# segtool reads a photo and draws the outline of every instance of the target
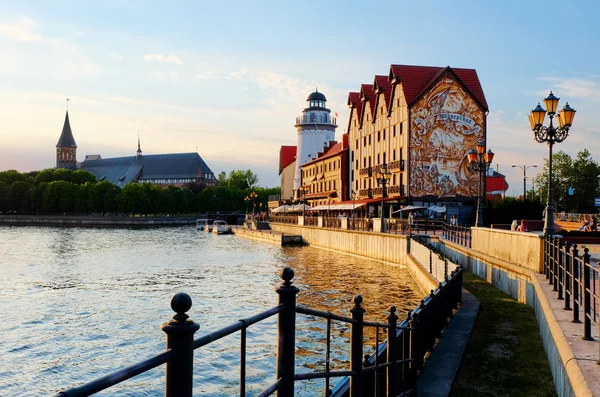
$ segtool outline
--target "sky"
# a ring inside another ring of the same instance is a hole
[[[67,97],[71,125],[78,148],[78,161],[88,154],[101,154],[104,158],[135,155],[139,133],[144,154],[198,152],[215,173],[249,168],[259,176],[259,186],[279,186],[278,159],[280,145],[296,145],[295,118],[301,114],[306,98],[316,87],[327,96],[329,109],[339,114],[336,137],[340,139],[348,123],[347,93],[359,90],[361,83],[372,83],[375,74],[387,74],[391,64],[476,68],[488,103],[487,146],[497,154],[491,167],[506,175],[511,197],[523,193],[523,171],[511,165],[538,165],[526,171],[529,178],[541,170],[548,155],[547,145],[535,142],[526,116],[551,90],[560,98],[559,109],[567,102],[578,111],[567,140],[553,147],[574,157],[585,148],[600,163],[600,47],[599,1],[524,1],[351,1],[168,1],[107,0],[99,1],[0,1],[0,170],[13,169],[26,172],[55,166],[55,147],[63,126]]]

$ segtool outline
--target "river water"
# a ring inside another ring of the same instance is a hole
[[[298,303],[348,316],[355,293],[363,296],[367,319],[384,322],[390,305],[396,305],[401,318],[421,300],[417,288],[404,268],[312,247],[284,248],[235,236],[218,236],[188,227],[138,230],[29,227],[0,227],[0,396],[36,396],[47,395],[94,379],[164,351],[165,337],[159,326],[173,316],[168,302],[173,294],[184,290],[192,297],[193,305],[188,314],[200,327],[197,337],[277,305],[275,289],[281,282],[279,274],[283,267],[295,269],[294,284],[300,288]],[[239,332],[195,351],[194,395],[221,396],[239,394]],[[247,395],[254,395],[275,381],[276,317],[248,328]],[[298,315],[296,372],[323,370],[325,354],[325,321]],[[109,396],[163,396],[165,371],[162,366],[98,394]],[[333,330],[333,368],[347,368],[349,328],[337,323]],[[322,395],[323,381],[297,382],[298,395]],[[367,344],[374,345],[373,334]]]

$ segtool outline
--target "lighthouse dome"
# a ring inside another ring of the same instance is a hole
[[[326,101],[326,98],[324,94],[320,92],[316,91],[315,91],[308,96],[307,101]]]

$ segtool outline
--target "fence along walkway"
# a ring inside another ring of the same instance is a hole
[[[193,336],[200,326],[189,319],[186,313],[192,306],[191,298],[186,293],[178,293],[171,299],[171,307],[176,313],[171,320],[160,327],[167,335],[166,351],[153,357],[88,383],[62,391],[58,395],[64,397],[87,396],[110,387],[160,365],[166,364],[165,397],[183,397],[192,396],[193,386],[193,351],[233,333],[240,331],[240,396],[246,396],[246,332],[249,326],[278,314],[278,334],[276,380],[258,396],[268,396],[276,392],[279,397],[293,397],[295,381],[311,379],[325,379],[324,395],[331,395],[330,378],[349,377],[349,382],[341,382],[333,392],[338,396],[407,396],[416,394],[416,380],[426,355],[433,347],[461,300],[462,284],[462,267],[458,268],[399,323],[395,307],[391,307],[387,322],[364,322],[363,298],[359,295],[355,296],[350,318],[327,312],[296,305],[296,295],[300,290],[291,284],[294,274],[293,269],[285,268],[281,274],[283,282],[276,291],[279,295],[278,306],[194,340]],[[295,358],[296,320],[297,314],[315,316],[324,319],[327,323],[325,372],[295,373]],[[331,321],[347,323],[351,328],[349,369],[332,372],[330,365]],[[364,327],[376,327],[375,354],[364,355]],[[385,329],[387,333],[386,342],[379,342],[379,329]]]
[[[544,236],[544,275],[557,294],[557,298],[564,301],[564,310],[572,311],[572,323],[583,323],[582,340],[593,341],[592,328],[593,323],[598,329],[598,336],[600,339],[600,320],[598,311],[600,307],[599,284],[599,272],[598,267],[590,263],[589,248],[584,248],[584,253],[580,257],[577,244],[565,243],[562,239],[550,236]],[[598,362],[600,366],[600,344],[599,342]]]

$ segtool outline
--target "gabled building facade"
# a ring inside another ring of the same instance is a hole
[[[401,202],[425,201],[434,202],[453,201],[457,198],[471,198],[477,195],[478,176],[468,166],[467,153],[480,141],[486,142],[486,119],[488,108],[476,71],[472,69],[466,69],[401,65],[392,65],[387,76],[375,76],[373,84],[363,84],[359,92],[350,92],[348,99],[350,113],[348,129],[350,149],[349,160],[350,192],[356,192],[358,200],[381,199],[383,192],[377,181],[377,171],[384,166],[392,173],[386,193],[387,200],[397,199]]]

